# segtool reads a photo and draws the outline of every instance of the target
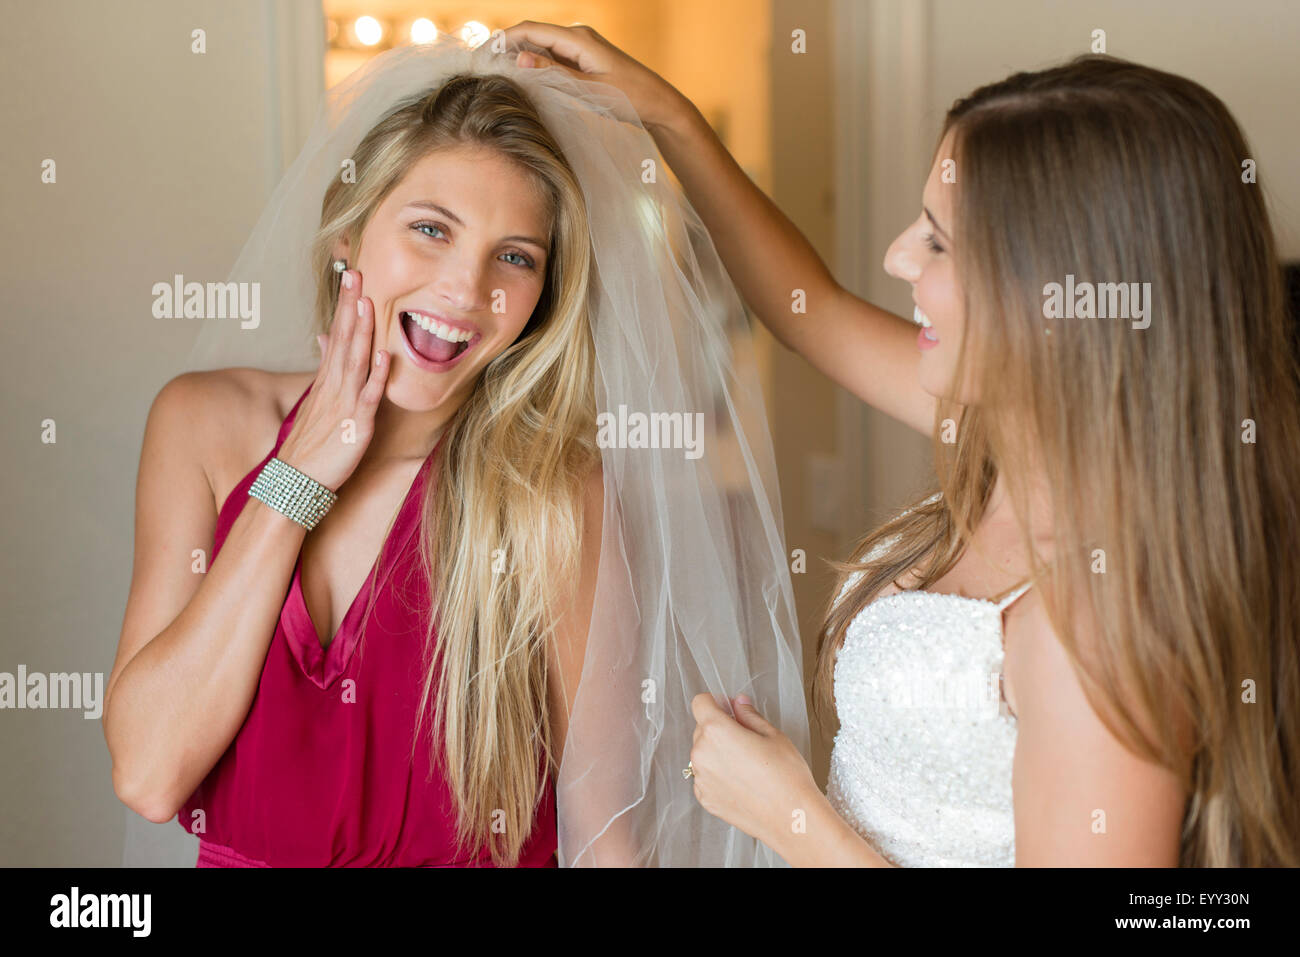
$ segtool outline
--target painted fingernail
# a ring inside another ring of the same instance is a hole
[[[342,274],[342,282],[343,286],[350,289],[353,285],[353,278],[350,271],[344,271]]]
[[[364,300],[359,299],[356,305],[357,311],[359,316],[364,317],[365,313],[364,306]]]

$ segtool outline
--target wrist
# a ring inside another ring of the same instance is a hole
[[[798,806],[804,810],[802,832],[789,826],[784,833],[775,835],[779,845],[769,845],[792,867],[889,867],[893,866],[862,838],[836,810],[814,781],[800,793]]]
[[[641,116],[643,126],[656,138],[681,138],[690,134],[693,125],[698,122],[706,122],[694,103],[674,87],[665,83],[660,108],[647,112]]]
[[[815,866],[816,862],[809,857],[810,840],[823,830],[823,805],[831,810],[825,796],[810,775],[808,779],[796,789],[790,802],[791,808],[784,820],[774,821],[763,841],[793,867]]]
[[[248,491],[249,496],[258,500],[310,531],[316,527],[337,501],[337,494],[277,456],[273,456],[261,469]]]
[[[299,472],[331,491],[336,492],[340,483],[336,484],[332,475],[327,475],[323,469],[317,464],[312,462],[292,448],[286,449],[283,444],[274,457]]]

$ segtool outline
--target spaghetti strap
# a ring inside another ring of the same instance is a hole
[[[1028,582],[1013,591],[999,602],[995,603],[999,613],[1004,611],[1032,587],[1032,582]]]

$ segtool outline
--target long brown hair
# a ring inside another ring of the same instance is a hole
[[[1053,553],[1046,562],[1026,543],[1027,558],[1053,626],[1101,720],[1135,753],[1175,772],[1189,797],[1179,854],[1182,865],[1296,865],[1300,860],[1300,408],[1279,263],[1262,189],[1245,171],[1253,154],[1223,102],[1186,78],[1110,57],[1089,55],[1041,72],[1018,73],[958,100],[946,116],[940,144],[951,131],[957,176],[954,253],[967,316],[957,381],[975,383],[978,401],[963,408],[942,402],[937,417],[958,422],[956,444],[935,443],[942,499],[918,506],[863,538],[841,573],[820,637],[814,696],[820,717],[831,703],[834,661],[849,622],[887,584],[914,568],[922,588],[942,577],[961,556],[1001,475],[1022,529],[1027,530],[1029,461],[1050,483]],[[1149,327],[1120,318],[1045,318],[1046,285],[1077,281],[1151,284]],[[845,592],[846,577],[854,570],[864,574]]]
[[[551,219],[551,248],[543,292],[520,337],[488,365],[473,392],[446,427],[421,504],[420,555],[433,592],[424,648],[424,680],[411,751],[431,716],[430,766],[441,766],[456,804],[458,852],[488,847],[497,864],[515,864],[530,833],[547,777],[559,770],[548,700],[548,642],[552,639],[560,597],[576,576],[582,537],[581,489],[600,457],[595,438],[595,351],[588,320],[592,259],[585,201],[575,175],[524,89],[505,76],[466,73],[395,106],[354,149],[356,183],[336,179],[324,196],[321,227],[312,251],[318,282],[317,322],[324,328],[337,306],[337,278],[330,266],[334,244],[346,234],[356,255],[366,222],[414,163],[437,149],[460,145],[482,146],[506,157],[528,174],[546,199]]]

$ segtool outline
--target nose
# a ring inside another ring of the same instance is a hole
[[[896,238],[887,250],[883,263],[884,270],[891,276],[914,284],[920,280],[922,267],[908,239],[909,231],[905,231]]]
[[[462,259],[457,258],[446,261],[435,286],[437,297],[458,313],[471,313],[480,311],[485,308],[489,294],[485,287],[485,271],[481,264],[468,258]]]

